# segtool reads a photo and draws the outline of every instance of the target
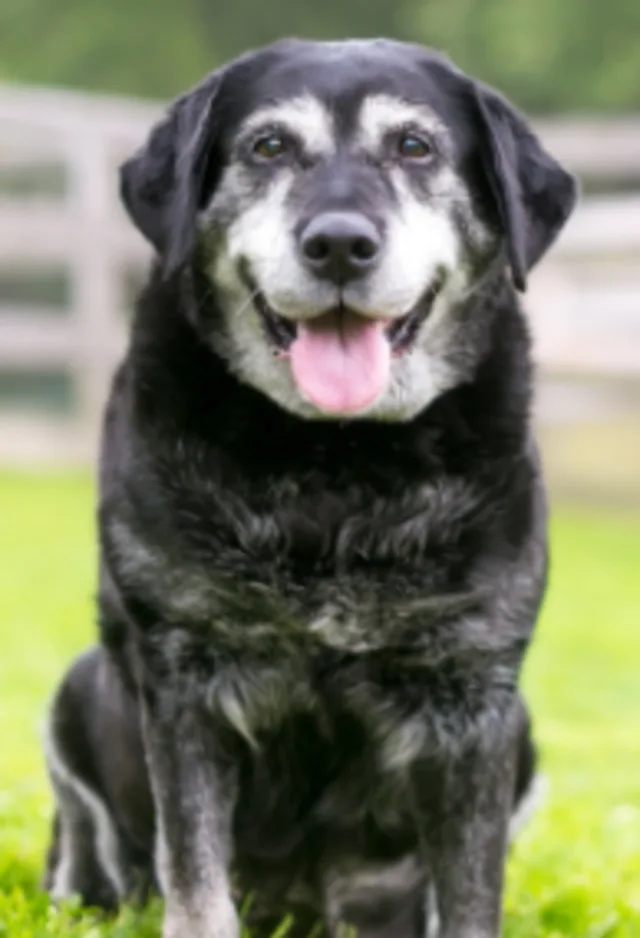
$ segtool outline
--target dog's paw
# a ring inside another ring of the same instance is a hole
[[[168,904],[165,914],[163,927],[162,938],[240,938],[240,927],[237,912],[231,898],[219,899],[214,902],[205,898],[199,904],[193,903],[188,906],[175,903]]]

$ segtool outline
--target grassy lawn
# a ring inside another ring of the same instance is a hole
[[[547,804],[521,839],[510,860],[506,906],[506,938],[640,938],[640,520],[558,510],[554,516],[552,587],[526,673],[526,684],[551,785]],[[0,938],[40,938],[45,935],[96,938],[159,937],[159,904],[141,915],[128,911],[106,925],[72,908],[53,912],[38,887],[51,807],[39,747],[39,734],[48,697],[70,657],[93,639],[92,610],[95,558],[92,534],[92,487],[85,478],[36,479],[0,475]]]

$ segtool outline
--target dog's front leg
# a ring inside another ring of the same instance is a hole
[[[234,797],[234,784],[230,771],[222,766],[211,721],[173,687],[169,693],[158,692],[152,705],[144,705],[144,736],[156,807],[156,859],[159,879],[165,900],[163,938],[239,938],[238,917],[231,896],[228,869],[231,847],[231,831]]]
[[[512,806],[515,754],[514,729],[516,721],[508,714],[502,718],[496,716],[489,731],[485,730],[435,764],[419,763],[413,769],[413,791],[418,823],[423,835],[426,862],[433,878],[439,919],[438,938],[499,938],[501,931],[501,912],[504,870],[510,812]]]

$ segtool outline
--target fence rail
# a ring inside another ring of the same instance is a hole
[[[150,124],[162,113],[159,105],[89,95],[0,86],[0,461],[79,462],[93,457],[99,416],[110,375],[125,342],[130,282],[150,260],[148,247],[126,219],[118,201],[116,167],[122,159],[140,145]],[[623,187],[630,190],[621,195],[587,195],[550,256],[533,275],[527,301],[544,380],[561,382],[567,376],[640,378],[640,118],[606,120],[576,119],[540,121],[536,128],[551,150],[584,179],[588,193]],[[25,377],[43,372],[68,375],[75,391],[75,407],[54,416],[16,401],[9,407],[2,392]],[[46,298],[17,295],[27,282],[53,274],[65,284],[63,301],[54,307]],[[558,398],[542,394],[541,419],[556,414]]]

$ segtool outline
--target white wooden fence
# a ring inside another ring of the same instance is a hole
[[[138,146],[161,107],[144,103],[68,93],[0,86],[0,463],[81,463],[93,458],[100,414],[110,373],[124,345],[128,310],[127,276],[148,264],[149,249],[126,219],[117,199],[117,164]],[[537,127],[552,151],[594,188],[606,183],[625,190],[622,195],[587,196],[551,255],[536,272],[527,298],[542,372],[541,421],[552,420],[589,403],[567,391],[568,384],[600,376],[640,380],[640,117],[636,119],[545,121]],[[75,392],[76,407],[57,415],[2,404],[3,379],[42,372],[68,376]],[[2,280],[53,268],[63,272],[70,285],[69,309],[56,312],[3,295]],[[47,170],[63,175],[62,193],[16,196],[16,182],[32,171]]]

